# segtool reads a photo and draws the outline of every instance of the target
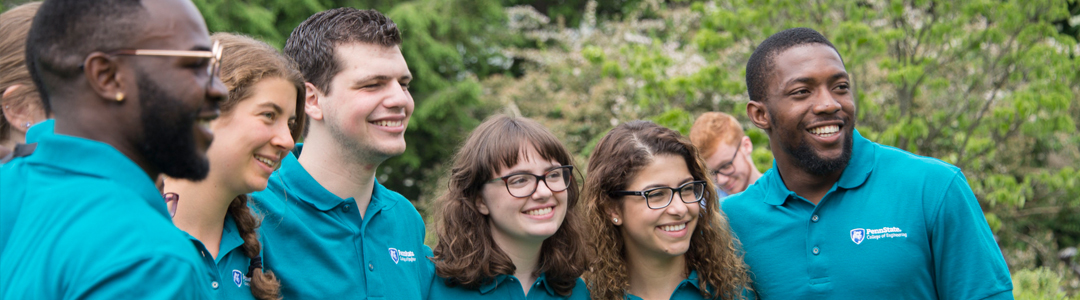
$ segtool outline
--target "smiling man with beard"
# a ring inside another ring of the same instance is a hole
[[[27,41],[27,66],[55,120],[53,130],[37,133],[35,150],[12,160],[0,170],[0,299],[206,299],[216,283],[204,281],[206,271],[192,243],[171,223],[164,201],[152,181],[160,174],[194,180],[204,179],[209,167],[205,153],[213,136],[202,126],[218,115],[217,106],[227,92],[215,73],[221,49],[212,45],[205,25],[195,6],[189,0],[45,0],[34,20]]]
[[[960,169],[942,161],[871,142],[855,131],[856,115],[855,94],[840,54],[825,37],[810,28],[794,28],[777,33],[760,43],[747,64],[746,80],[751,101],[746,111],[754,125],[768,132],[775,165],[743,193],[726,198],[723,207],[733,230],[744,245],[746,263],[755,277],[754,288],[760,299],[1012,299],[1010,274],[978,203]]]

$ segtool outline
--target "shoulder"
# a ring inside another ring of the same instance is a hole
[[[727,196],[726,198],[722,199],[721,205],[721,209],[724,213],[741,212],[751,209],[757,206],[764,205],[763,201],[767,194],[765,190],[771,177],[762,175],[758,181],[750,185],[747,189],[742,192]]]
[[[921,176],[939,176],[950,177],[961,173],[960,168],[939,159],[931,157],[917,155],[910,152],[893,147],[876,143],[872,143],[878,148],[878,154],[875,162],[878,168],[887,171],[896,171],[903,170],[903,173]]]

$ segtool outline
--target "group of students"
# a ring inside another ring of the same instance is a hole
[[[228,33],[208,34],[200,14],[189,0],[48,0],[16,7],[2,15],[3,41],[14,35],[26,47],[25,64],[3,64],[4,114],[4,139],[25,139],[25,145],[3,144],[11,152],[0,170],[0,296],[7,299],[624,299],[885,298],[933,298],[1006,297],[1008,278],[979,283],[951,278],[957,270],[985,263],[983,253],[937,240],[954,233],[947,228],[929,244],[949,245],[948,260],[959,254],[975,257],[945,271],[936,270],[941,249],[925,249],[924,260],[933,264],[922,278],[898,278],[904,291],[874,290],[877,280],[850,293],[831,286],[816,244],[803,262],[807,241],[781,237],[785,228],[765,227],[772,220],[808,225],[792,209],[802,209],[818,223],[816,205],[828,196],[856,198],[860,190],[838,175],[876,146],[854,132],[853,114],[844,76],[824,76],[840,100],[802,99],[803,104],[834,101],[813,113],[831,117],[807,132],[827,141],[809,141],[836,158],[808,166],[798,157],[826,152],[778,144],[794,134],[780,128],[798,120],[792,105],[773,107],[783,99],[764,101],[751,82],[749,116],[771,136],[777,164],[753,187],[721,204],[715,173],[692,142],[675,131],[644,120],[618,124],[597,143],[583,171],[554,134],[535,120],[496,114],[475,128],[452,158],[447,190],[434,202],[436,247],[425,246],[425,223],[409,200],[377,183],[376,173],[383,161],[406,151],[404,135],[414,106],[408,87],[412,77],[400,51],[401,33],[392,20],[376,11],[340,7],[315,14],[295,28],[282,52],[254,38]],[[766,61],[789,48],[831,46],[828,42],[791,40],[791,36],[823,37],[807,28],[782,31],[762,44]],[[805,179],[807,173],[840,184],[846,191],[804,189],[791,181]],[[783,197],[814,205],[788,204],[778,211],[758,187],[793,189]],[[972,270],[1000,276],[998,260]],[[977,227],[971,238],[985,246],[983,233]],[[737,235],[754,241],[745,250]],[[779,40],[787,48],[764,47]],[[790,81],[813,84],[818,77]],[[802,283],[807,272],[821,276]]]

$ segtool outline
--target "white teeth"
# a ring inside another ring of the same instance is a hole
[[[822,126],[809,129],[808,131],[815,135],[826,136],[830,136],[838,132],[840,127],[839,125],[825,125],[827,126]]]
[[[545,215],[551,212],[553,208],[554,207],[546,207],[548,208],[535,209],[524,212],[529,215],[536,216],[540,216]]]
[[[375,125],[387,127],[393,127],[400,126],[402,122],[400,120],[396,121],[389,121],[383,120],[385,121],[379,121],[373,122]]]
[[[256,156],[255,159],[271,167],[271,168],[275,168],[275,162],[272,161],[268,159],[262,157]]]
[[[660,226],[661,230],[670,232],[682,230],[686,228],[686,223],[681,223],[683,224],[675,225],[668,225]]]
[[[206,119],[201,119],[199,120],[198,121],[198,126],[199,126],[210,132],[212,132],[210,124],[210,121]]]

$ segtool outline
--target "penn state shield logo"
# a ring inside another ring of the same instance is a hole
[[[396,264],[398,264],[399,260],[399,251],[395,248],[389,248],[389,252],[392,259],[395,263]]]
[[[857,245],[862,243],[861,242],[865,240],[865,229],[859,228],[850,231],[850,236],[852,241],[857,244]]]
[[[241,287],[243,283],[243,274],[241,271],[234,269],[232,272],[233,282],[239,287]]]

